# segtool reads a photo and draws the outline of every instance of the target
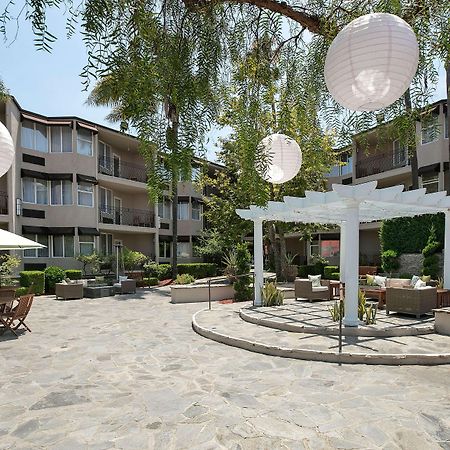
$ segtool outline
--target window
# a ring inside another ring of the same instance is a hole
[[[74,237],[71,235],[54,235],[52,238],[52,257],[74,257]]]
[[[338,240],[322,240],[320,245],[321,251],[321,256],[327,258],[337,256],[339,256],[340,241]]]
[[[92,235],[82,235],[80,236],[79,237],[79,251],[80,255],[90,255],[94,252],[95,248],[95,237]]]
[[[79,182],[78,185],[78,205],[83,206],[93,207],[93,184],[85,182]]]
[[[189,257],[190,255],[190,243],[188,242],[178,242],[177,245],[177,256],[180,257]]]
[[[345,164],[341,166],[341,175],[353,174],[352,173],[352,168],[353,170],[352,163],[353,157],[350,155],[343,155],[342,158],[342,162]]]
[[[29,234],[23,236],[25,237],[46,246],[45,248],[37,249],[32,249],[24,250],[24,258],[33,257],[49,257],[49,235],[33,234],[29,235]]]
[[[31,149],[42,152],[48,152],[48,146],[47,129],[46,125],[35,122],[24,120],[21,127],[21,146],[25,148]]]
[[[67,180],[52,180],[51,183],[51,205],[70,205],[73,203],[72,194],[72,182]]]
[[[43,180],[31,178],[22,178],[22,198],[23,202],[31,203],[36,204],[48,204],[48,184],[46,180]]]
[[[427,118],[422,121],[421,128],[421,140],[422,144],[426,144],[434,141],[439,138],[438,119],[437,115],[433,114],[432,116]]]
[[[50,151],[53,153],[59,153],[72,152],[72,128],[69,126],[50,126],[51,138],[51,144]]]
[[[429,175],[422,175],[421,179],[421,183],[423,188],[426,188],[426,194],[438,192],[439,190],[439,184],[438,175],[436,174],[433,174]]]
[[[160,258],[171,258],[171,248],[172,242],[168,241],[160,241],[159,244],[159,254]]]
[[[178,220],[188,220],[189,218],[189,203],[187,202],[178,202]]]
[[[158,204],[158,216],[163,219],[168,219],[170,220],[172,216],[171,211],[172,213],[172,206],[171,202],[167,199],[165,198],[160,202]]]
[[[88,156],[92,156],[93,153],[92,148],[92,136],[93,138],[92,131],[81,128],[79,128],[77,134],[77,153]]]
[[[112,196],[113,198],[112,191],[104,188],[100,188],[100,207],[101,211],[105,212],[109,212],[112,211],[113,206],[112,201]]]
[[[193,201],[192,204],[192,220],[197,220],[197,221],[201,220],[201,207],[202,209],[200,202],[196,201]]]
[[[402,143],[398,139],[393,142],[393,166],[396,167],[402,167],[408,164],[408,152],[407,148],[404,144],[400,144]]]
[[[192,167],[191,175],[191,179],[193,182],[197,182],[199,180],[201,172],[201,168],[199,167]]]
[[[310,256],[317,255],[321,254],[320,253],[320,249],[319,240],[317,239],[315,239],[310,242]]]
[[[100,235],[100,253],[103,255],[107,255],[112,254],[113,248],[113,234],[103,233],[101,234]]]

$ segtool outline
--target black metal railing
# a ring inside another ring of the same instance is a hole
[[[4,215],[8,214],[8,196],[6,192],[4,192],[0,191],[0,214],[4,214]]]
[[[141,165],[131,163],[112,158],[102,158],[100,157],[98,161],[100,173],[112,176],[145,183],[147,180],[147,171],[143,162]]]
[[[124,208],[101,206],[99,209],[99,220],[101,223],[141,227],[155,227],[155,219],[153,211],[138,209],[128,208]]]
[[[359,178],[381,173],[394,169],[407,166],[409,165],[409,159],[406,153],[400,153],[396,154],[388,153],[383,153],[375,156],[364,158],[356,163],[356,177]]]

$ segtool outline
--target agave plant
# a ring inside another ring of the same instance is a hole
[[[234,249],[224,256],[222,262],[225,267],[224,270],[224,275],[227,276],[231,283],[236,281],[237,270],[238,268],[238,260],[237,253]]]
[[[262,306],[277,306],[282,305],[284,300],[284,296],[282,292],[277,289],[276,283],[273,282],[266,283],[261,290],[262,298]]]
[[[296,254],[292,255],[291,253],[287,253],[285,256],[286,266],[294,265],[295,258],[296,258],[298,254]]]
[[[328,306],[328,309],[331,315],[332,321],[337,322],[344,317],[344,302],[336,301],[335,301],[333,306]]]

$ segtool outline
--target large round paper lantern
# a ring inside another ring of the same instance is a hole
[[[8,171],[12,164],[14,157],[15,152],[14,145],[12,138],[8,130],[0,120],[0,177],[4,175]]]
[[[327,54],[325,64],[325,79],[328,89],[335,100],[343,106],[351,110],[360,111],[373,111],[390,105],[402,96],[410,84],[417,70],[419,55],[419,48],[415,34],[411,27],[403,20],[397,16],[385,13],[372,13],[360,17],[354,20],[341,30],[332,42]]]
[[[283,134],[273,134],[263,139],[260,144],[263,153],[267,159],[267,163],[256,168],[261,177],[267,181],[274,184],[283,184],[296,176],[301,167],[302,161],[302,155],[300,147],[295,140]]]

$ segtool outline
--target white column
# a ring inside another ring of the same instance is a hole
[[[450,210],[445,211],[444,247],[443,253],[444,259],[444,289],[450,289]]]
[[[345,297],[345,316],[343,321],[345,326],[358,326],[359,322],[358,317],[358,306],[359,270],[359,205],[347,207],[347,218],[345,228],[346,239],[345,240]]]
[[[340,226],[340,268],[339,266],[340,274],[340,281],[345,284],[345,274],[346,258],[345,254],[346,244],[346,222],[342,222]]]
[[[255,283],[254,287],[255,291],[255,306],[262,306],[261,291],[263,284],[263,243],[262,220],[260,219],[254,219],[254,273],[255,275],[254,279]]]

